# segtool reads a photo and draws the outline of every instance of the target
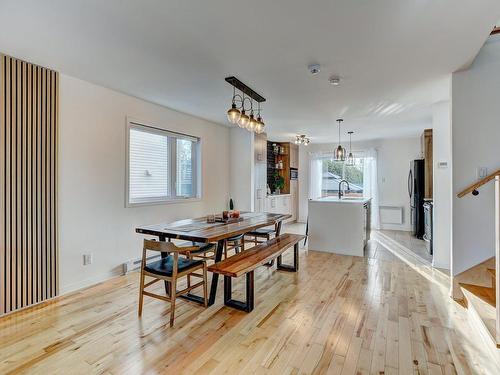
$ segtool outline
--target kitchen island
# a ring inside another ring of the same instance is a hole
[[[333,197],[324,197],[326,198],[312,199],[308,202],[309,212],[309,249],[320,251],[347,255],[364,256],[364,250],[368,240],[370,232],[370,220],[371,198],[351,197],[345,197],[341,198]]]

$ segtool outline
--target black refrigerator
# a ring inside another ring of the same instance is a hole
[[[422,240],[425,231],[424,220],[424,194],[425,184],[424,159],[418,159],[411,162],[408,178],[408,191],[410,199],[410,208],[411,212],[410,217],[413,235]]]

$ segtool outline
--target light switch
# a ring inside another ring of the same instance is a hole
[[[477,176],[478,181],[479,180],[484,178],[487,177],[488,173],[488,168],[486,167],[478,167],[476,172]]]

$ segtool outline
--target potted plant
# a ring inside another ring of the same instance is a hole
[[[274,175],[274,182],[275,190],[276,194],[280,194],[280,192],[285,186],[285,180],[283,176],[281,176],[277,171]]]

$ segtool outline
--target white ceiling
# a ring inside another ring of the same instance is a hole
[[[500,16],[500,0],[256,0],[252,1],[218,0],[71,0],[0,0],[0,51],[93,82],[181,111],[224,124],[232,92],[224,77],[235,75],[268,99],[263,112],[271,138],[290,139],[296,134],[308,134],[314,143],[336,140],[335,119],[340,116],[345,118],[345,130],[356,130],[355,139],[416,135],[431,122],[431,103],[449,98],[448,74],[470,63]],[[307,64],[319,62],[323,69],[313,77],[307,72]],[[327,82],[330,74],[339,74],[343,79],[341,86],[333,87]]]

